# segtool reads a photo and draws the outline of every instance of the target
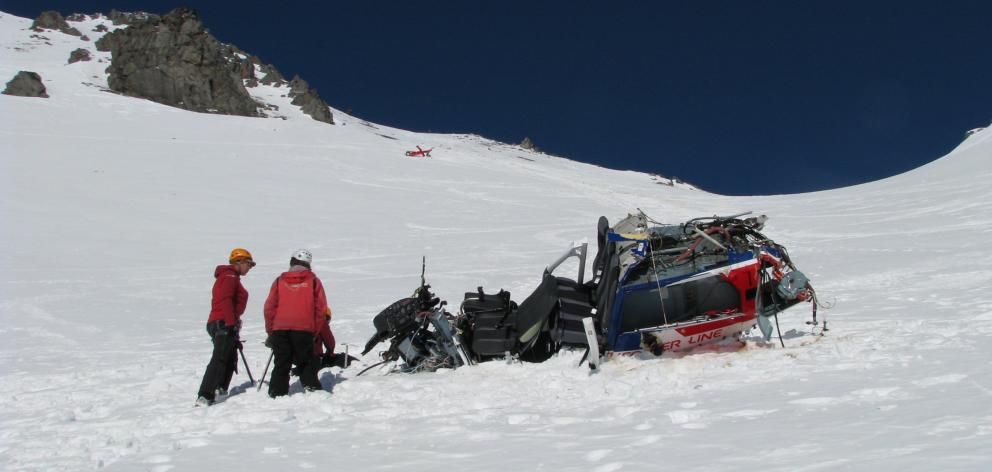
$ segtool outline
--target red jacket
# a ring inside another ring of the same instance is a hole
[[[326,296],[321,282],[312,271],[301,266],[293,266],[291,270],[280,275],[273,283],[264,306],[264,315],[267,334],[277,330],[285,330],[306,331],[317,335],[324,323],[324,314],[327,307]]]
[[[330,319],[329,317],[325,317],[324,321],[321,325],[321,328],[315,340],[314,353],[319,356],[323,354],[326,348],[326,353],[334,353],[336,342],[329,325]]]
[[[233,265],[221,265],[216,267],[214,275],[216,279],[212,291],[212,307],[208,319],[208,323],[223,320],[226,326],[236,326],[245,310],[248,298],[248,293],[241,283],[239,274]]]

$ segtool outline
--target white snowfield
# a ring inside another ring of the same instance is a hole
[[[39,72],[52,98],[0,97],[0,470],[354,470],[701,470],[992,470],[992,151],[992,131],[976,132],[946,156],[911,172],[864,185],[810,194],[733,198],[658,184],[647,174],[616,171],[539,154],[473,136],[412,133],[367,123],[335,110],[335,126],[314,121],[296,111],[274,86],[251,91],[279,108],[285,119],[232,117],[193,113],[104,91],[108,53],[96,53],[92,43],[57,32],[33,33],[28,20],[0,13],[0,79],[6,83],[19,69]],[[465,291],[506,288],[520,301],[538,284],[543,267],[577,240],[595,241],[595,223],[601,214],[615,221],[637,208],[665,222],[751,210],[771,217],[764,233],[785,245],[825,301],[833,301],[826,337],[811,335],[808,303],[779,316],[786,348],[752,338],[743,349],[725,347],[669,356],[609,360],[598,374],[577,366],[581,352],[564,352],[543,364],[495,362],[435,374],[389,375],[377,369],[357,378],[358,368],[322,370],[323,392],[303,393],[295,380],[289,397],[273,400],[251,387],[244,371],[235,377],[231,397],[207,409],[192,406],[212,346],[205,331],[214,269],[235,246],[248,247],[259,264],[242,280],[251,294],[244,320],[245,353],[256,378],[267,361],[261,307],[269,287],[296,248],[311,248],[334,310],[332,326],[339,343],[363,345],[373,331],[371,317],[391,302],[411,294],[419,282],[421,256],[427,256],[427,281],[456,309]],[[772,194],[776,177],[769,163],[753,162],[735,169],[712,169],[766,182]],[[95,60],[66,65],[70,50],[90,48]],[[416,145],[435,148],[428,160],[403,156]],[[96,19],[72,24],[95,40]]]

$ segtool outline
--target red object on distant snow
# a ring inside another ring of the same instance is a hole
[[[415,151],[405,151],[405,155],[409,157],[430,157],[430,153],[433,149],[423,149],[419,146],[416,146],[417,150]]]

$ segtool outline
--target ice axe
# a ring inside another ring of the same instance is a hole
[[[255,383],[254,379],[252,375],[244,353],[243,351],[243,347],[239,341],[238,346],[238,350],[246,369],[246,371],[253,386]]]
[[[274,355],[274,351],[272,351],[264,369],[262,377],[261,377],[256,391],[260,391],[264,382],[265,377],[267,374],[269,366],[271,363],[273,359]]]
[[[348,368],[352,362],[359,360],[355,357],[350,355],[350,346],[353,344],[346,343],[342,343],[343,346],[344,344],[345,350],[342,357],[340,352],[336,356],[340,359],[336,359],[337,363],[334,365],[341,364],[337,365],[343,369]]]

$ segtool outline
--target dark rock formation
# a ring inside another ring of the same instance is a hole
[[[2,93],[8,95],[28,97],[35,97],[48,98],[45,87],[42,82],[40,75],[34,72],[26,71],[19,71],[13,79],[6,83],[6,87]]]
[[[967,131],[965,135],[965,139],[967,139],[976,134],[986,129],[987,128],[981,127],[977,128],[975,128]]]
[[[35,31],[40,32],[46,29],[53,30],[57,30],[70,35],[77,36],[81,36],[81,34],[77,29],[70,27],[60,13],[56,11],[45,11],[31,24],[31,29]]]
[[[96,32],[107,32],[109,29],[106,25],[102,24],[100,24],[95,27],[93,31]]]
[[[108,17],[114,25],[130,25],[135,22],[154,21],[161,18],[157,15],[144,12],[121,12],[116,10],[112,10]]]
[[[111,45],[115,39],[115,36],[112,34],[106,34],[94,43],[97,51],[106,52],[110,52],[112,48]]]
[[[299,76],[295,76],[290,83],[290,91],[288,96],[293,98],[291,104],[299,106],[302,112],[310,116],[315,120],[331,124],[334,124],[332,113],[330,111],[328,104],[322,100],[315,89],[311,89],[306,81],[302,80]]]
[[[249,54],[232,45],[225,45],[229,50],[228,54],[233,68],[240,78],[249,82],[249,86],[253,87],[257,85],[257,79],[255,75],[255,62]]]
[[[144,98],[193,111],[249,116],[258,116],[257,105],[247,92],[243,80],[254,80],[254,67],[243,53],[232,46],[221,43],[207,32],[196,13],[186,8],[179,8],[161,17],[149,14],[140,19],[134,14],[112,12],[110,18],[115,22],[128,21],[129,27],[105,35],[97,44],[97,50],[109,50],[112,54],[111,66],[107,69],[109,88],[122,94]]]
[[[275,84],[277,87],[281,84],[285,82],[285,79],[279,71],[271,64],[261,64],[260,67],[261,72],[265,74],[260,80],[261,84],[270,85]]]
[[[529,137],[525,137],[520,144],[521,148],[535,152],[542,152],[532,141]]]
[[[310,89],[308,83],[297,75],[294,75],[293,79],[289,83],[290,89],[289,96],[293,97],[304,94]]]
[[[163,16],[142,13],[127,13],[113,10],[108,17],[114,24],[129,26],[106,34],[95,43],[96,51],[111,52],[112,57],[111,66],[107,69],[109,87],[116,92],[194,111],[250,116],[265,116],[260,110],[264,105],[254,101],[245,88],[261,84],[280,86],[287,83],[283,75],[271,64],[262,64],[260,60],[231,45],[221,43],[206,30],[196,13],[186,8],[179,8]],[[317,121],[334,124],[333,116],[327,103],[302,79],[296,76],[290,84],[289,96],[293,104]],[[263,76],[260,81],[255,73],[257,64]]]
[[[87,49],[78,48],[71,53],[68,62],[70,64],[81,61],[90,61],[91,57],[90,53]]]

